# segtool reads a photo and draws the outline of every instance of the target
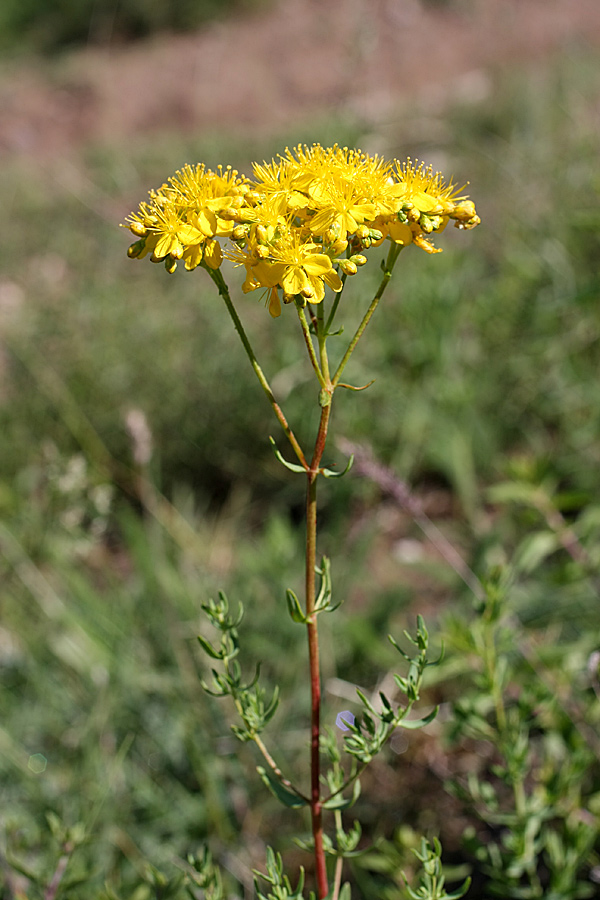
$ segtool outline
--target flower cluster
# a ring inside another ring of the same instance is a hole
[[[229,239],[224,255],[246,270],[243,292],[266,288],[270,315],[279,316],[283,302],[320,303],[327,286],[337,293],[342,290],[344,277],[352,275],[368,261],[363,252],[387,239],[401,247],[413,244],[430,253],[439,252],[432,243],[432,235],[443,230],[451,218],[458,228],[469,229],[480,223],[473,203],[429,167],[409,161],[391,163],[358,150],[338,147],[324,148],[319,145],[299,146],[273,162],[254,165],[254,181],[229,168],[214,172],[201,165],[185,167],[148,198],[128,219],[126,225],[138,239],[128,250],[129,257],[140,258],[149,253],[153,262],[164,261],[167,271],[173,272],[181,259],[188,271],[200,265],[217,270],[224,257],[218,238]]]

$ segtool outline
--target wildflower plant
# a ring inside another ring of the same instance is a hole
[[[416,729],[433,720],[435,711],[420,719],[407,718],[418,698],[425,670],[429,666],[427,629],[419,616],[412,655],[390,640],[408,666],[407,674],[394,677],[407,702],[397,707],[382,693],[377,706],[358,691],[363,714],[347,727],[342,752],[333,736],[322,731],[318,624],[320,614],[334,611],[330,561],[317,558],[317,488],[320,480],[344,476],[353,458],[341,472],[322,465],[337,389],[363,390],[342,380],[350,360],[384,294],[402,249],[413,246],[430,254],[440,252],[433,242],[451,220],[458,229],[471,229],[480,223],[474,205],[456,186],[422,163],[387,161],[356,149],[301,145],[269,163],[254,164],[252,180],[228,166],[212,171],[203,165],[185,166],[154,192],[125,222],[136,239],[128,249],[129,257],[163,264],[169,274],[181,263],[188,271],[201,267],[213,281],[228,310],[255,373],[293,452],[294,461],[287,460],[270,437],[276,457],[286,468],[306,481],[305,588],[302,600],[289,588],[286,601],[291,619],[306,628],[311,692],[310,786],[301,786],[285,775],[262,739],[262,731],[277,711],[278,695],[267,696],[256,676],[247,684],[238,661],[241,608],[234,615],[224,594],[203,607],[221,639],[217,643],[199,637],[203,649],[215,663],[212,685],[203,685],[212,694],[231,697],[241,721],[232,730],[241,741],[254,741],[267,764],[258,770],[263,781],[286,807],[309,809],[312,837],[303,844],[313,855],[318,898],[349,896],[349,887],[341,885],[343,859],[354,856],[361,835],[358,822],[345,832],[341,814],[358,798],[360,774],[397,728]],[[312,449],[303,446],[287,419],[258,360],[230,294],[222,268],[224,258],[245,271],[243,293],[257,292],[275,319],[287,308],[297,316],[301,340],[316,381],[320,420]],[[342,333],[335,325],[347,280],[376,260],[381,262],[381,280],[354,334],[332,362],[327,342]],[[264,880],[268,898],[303,897],[304,874],[293,889],[279,858],[270,848]],[[445,897],[436,862],[434,879],[430,872],[415,897]],[[333,817],[332,837],[324,829],[325,813]],[[333,878],[326,859],[332,859]]]

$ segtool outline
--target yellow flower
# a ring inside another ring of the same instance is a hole
[[[271,316],[281,314],[280,290],[286,303],[298,296],[313,304],[323,301],[326,286],[339,293],[343,286],[338,270],[352,276],[367,260],[360,252],[380,245],[386,239],[404,247],[412,243],[429,253],[442,252],[433,245],[432,236],[443,231],[451,219],[459,229],[472,229],[481,222],[473,205],[452,182],[446,184],[441,174],[425,164],[408,161],[392,163],[352,148],[299,145],[273,161],[253,164],[254,181],[250,181],[229,166],[213,172],[202,165],[186,165],[157,190],[128,217],[126,224],[136,239],[127,252],[132,259],[150,254],[153,261],[164,260],[168,272],[174,271],[180,259],[189,271],[201,264],[217,270],[224,256],[245,269],[244,293],[264,287]],[[223,254],[219,239],[231,241]]]
[[[271,259],[283,268],[279,283],[285,294],[294,295],[300,294],[311,303],[319,303],[324,299],[325,283],[336,292],[341,291],[343,286],[341,279],[334,269],[330,257],[321,252],[321,246],[310,241],[302,242],[298,231],[290,231],[280,240],[275,243],[271,252]]]
[[[319,210],[309,221],[310,230],[316,235],[321,235],[330,230],[343,239],[347,236],[354,235],[360,225],[366,221],[373,221],[377,213],[376,207],[357,191],[353,184],[333,174],[329,182],[313,184],[310,189],[311,199],[314,207]]]
[[[307,196],[300,191],[295,189],[294,184],[295,173],[288,161],[282,160],[279,164],[273,160],[270,164],[266,163],[260,164],[254,163],[253,168],[256,179],[253,190],[265,196],[266,200],[276,216],[285,216],[290,212],[294,213],[306,207],[308,200]]]
[[[230,235],[235,223],[222,217],[229,210],[238,208],[244,204],[244,193],[247,188],[247,179],[238,178],[238,173],[230,167],[213,172],[202,165],[186,166],[180,170],[156,191],[150,192],[150,201],[141,203],[138,211],[128,217],[127,226],[142,243],[130,249],[130,255],[140,258],[151,252],[153,261],[165,259],[168,272],[174,272],[177,260],[183,259],[186,269],[191,270],[203,261],[211,268],[218,269],[222,260],[222,251],[215,237]]]

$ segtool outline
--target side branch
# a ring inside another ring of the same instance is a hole
[[[379,287],[369,307],[349,344],[347,349],[338,367],[332,380],[332,384],[335,389],[341,377],[343,371],[377,307],[380,300],[391,278],[392,274],[393,268],[403,246],[391,242],[387,259],[383,269],[383,276]]]
[[[220,271],[205,267],[217,287],[219,292],[225,303],[251,364],[264,391],[299,461],[305,470],[309,471],[309,466],[301,448],[279,405],[276,400],[266,377],[256,358],[240,319],[231,300],[228,288]]]

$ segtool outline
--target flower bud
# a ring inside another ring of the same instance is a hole
[[[348,241],[344,239],[337,239],[330,247],[330,251],[335,255],[333,256],[338,256],[345,251],[348,245]]]
[[[266,227],[259,223],[256,227],[255,231],[257,239],[262,243],[266,243],[268,240],[268,232]]]
[[[130,231],[136,236],[140,238],[146,236],[147,230],[145,226],[141,222],[135,221],[129,225]]]
[[[350,259],[340,259],[336,261],[343,273],[349,276],[355,275],[357,272],[357,264]]]
[[[462,221],[468,221],[472,219],[476,216],[476,211],[474,203],[469,200],[460,202],[455,206],[454,210],[451,214],[452,218]]]
[[[361,241],[369,237],[369,229],[364,225],[360,225],[355,232],[355,236]]]
[[[268,248],[263,245],[258,245],[255,250],[256,256],[262,259],[268,259],[270,254]]]
[[[364,266],[367,262],[367,258],[363,255],[356,254],[350,257],[350,261],[352,262],[357,266]]]
[[[145,242],[144,240],[140,240],[130,245],[127,251],[127,256],[131,259],[138,258],[140,254],[144,248]]]
[[[166,270],[169,274],[173,274],[177,267],[177,260],[170,255],[164,260]]]
[[[326,230],[323,235],[323,244],[333,244],[337,242],[339,237],[339,225],[337,228],[331,227]]]
[[[232,237],[234,241],[242,241],[246,239],[247,235],[247,228],[243,225],[236,225],[233,229],[232,233]]]
[[[429,234],[433,232],[434,228],[433,223],[428,215],[422,214],[419,220],[419,224],[421,228],[424,233]]]

